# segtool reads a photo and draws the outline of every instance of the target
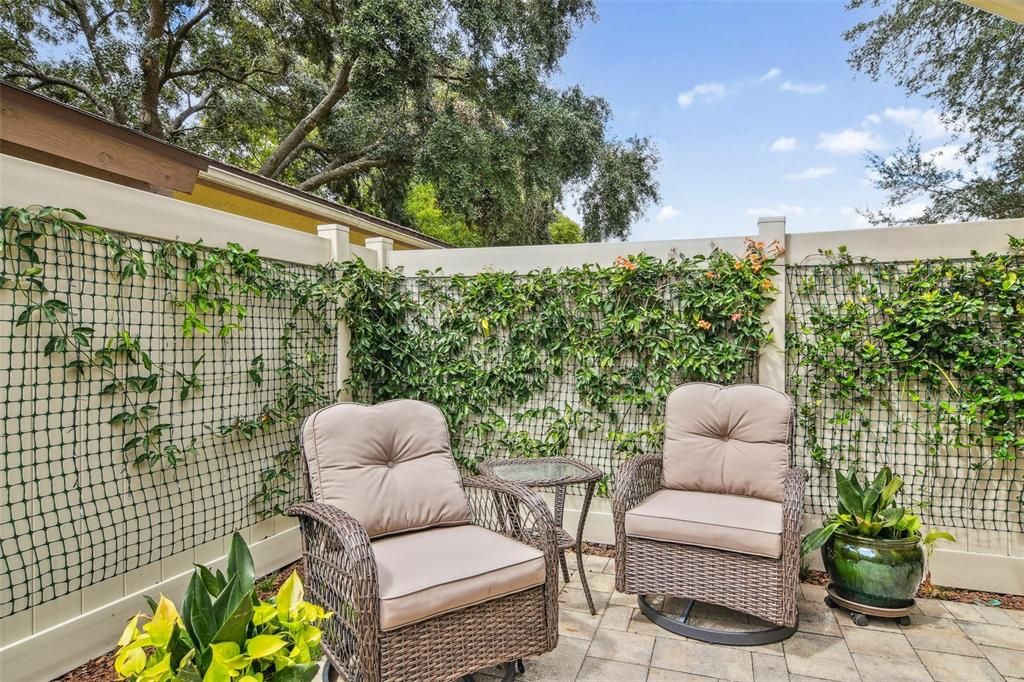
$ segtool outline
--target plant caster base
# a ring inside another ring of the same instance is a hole
[[[725,631],[696,626],[688,622],[694,605],[699,602],[691,599],[687,600],[681,616],[668,615],[658,610],[649,603],[646,595],[638,595],[638,605],[642,613],[659,626],[673,633],[704,642],[734,646],[753,646],[779,642],[789,637],[796,632],[798,625],[790,627],[779,626],[755,631]]]
[[[913,599],[907,606],[896,608],[886,608],[861,604],[841,597],[831,583],[827,588],[827,593],[823,602],[829,607],[835,609],[840,608],[848,611],[853,623],[859,627],[863,627],[869,624],[869,616],[896,620],[901,625],[910,625],[911,621],[910,614],[916,603]]]

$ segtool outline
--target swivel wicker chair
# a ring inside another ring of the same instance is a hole
[[[335,614],[325,623],[322,646],[333,672],[350,681],[455,680],[492,665],[505,664],[506,681],[523,671],[522,658],[551,651],[557,643],[557,535],[551,514],[538,495],[518,485],[479,477],[462,479],[452,456],[446,419],[434,405],[410,400],[396,400],[372,406],[344,403],[314,412],[303,424],[302,441],[308,488],[314,501],[293,506],[287,513],[300,519],[309,598]]]
[[[768,387],[753,385],[722,386],[704,383],[690,383],[677,387],[667,399],[664,455],[638,456],[620,466],[612,502],[616,541],[616,590],[637,595],[640,609],[655,623],[673,632],[704,641],[737,645],[753,645],[779,641],[796,631],[798,620],[796,604],[804,470],[789,467],[793,408],[789,397]],[[695,625],[689,621],[695,602],[706,602],[754,616],[772,624],[768,628],[741,632],[729,632]],[[648,595],[683,598],[680,615],[670,615],[652,605]]]

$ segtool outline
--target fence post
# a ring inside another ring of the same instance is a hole
[[[758,217],[758,240],[764,242],[766,247],[776,240],[783,251],[776,261],[776,268],[780,274],[770,277],[777,291],[775,299],[765,310],[761,318],[772,332],[772,341],[761,353],[759,359],[759,382],[781,391],[786,392],[786,373],[785,340],[787,295],[785,267],[786,259],[785,249],[786,241],[786,217]]]
[[[385,237],[372,237],[366,239],[366,247],[377,253],[377,269],[382,270],[389,266],[390,256],[393,249],[393,239]]]
[[[350,362],[349,358],[350,342],[350,332],[347,324],[340,321],[337,324],[336,365],[335,383],[337,396],[342,400],[350,399],[345,383],[350,375]],[[349,239],[349,227],[344,225],[336,224],[317,225],[317,234],[329,240],[330,244],[330,262],[339,262],[351,260],[351,247]]]

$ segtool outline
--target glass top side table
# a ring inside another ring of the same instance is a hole
[[[565,582],[570,582],[565,551],[575,548],[578,568],[578,573],[592,616],[596,612],[584,569],[581,548],[586,520],[596,484],[603,476],[603,471],[576,459],[556,457],[527,459],[493,459],[480,462],[479,469],[482,474],[534,488],[555,487],[555,504],[554,514],[557,527],[560,553],[560,564]],[[571,536],[562,528],[567,485],[582,484],[586,486],[576,537]]]

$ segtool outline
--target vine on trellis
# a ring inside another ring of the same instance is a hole
[[[468,469],[488,456],[538,457],[565,454],[575,439],[598,438],[610,455],[621,457],[659,449],[664,434],[660,413],[669,390],[684,380],[728,382],[750,376],[771,335],[760,317],[775,295],[773,262],[782,247],[749,241],[747,252],[738,257],[717,249],[707,256],[674,255],[664,261],[645,255],[620,257],[614,266],[535,271],[522,275],[500,272],[440,277],[424,272],[409,280],[401,271],[375,271],[356,261],[339,265],[345,300],[339,312],[351,330],[351,386],[357,398],[374,401],[410,396],[440,405],[449,420],[456,456]]]
[[[122,236],[85,223],[85,216],[74,209],[5,207],[2,212],[0,289],[10,290],[15,296],[15,329],[35,325],[33,332],[46,338],[43,355],[61,357],[64,368],[81,376],[100,376],[104,382],[99,392],[115,408],[107,423],[122,432],[122,452],[135,466],[177,466],[196,454],[196,439],[177,439],[169,413],[204,391],[199,369],[207,360],[204,354],[183,365],[154,360],[143,339],[125,327],[102,339],[94,327],[77,325],[68,298],[51,289],[39,249],[64,242],[64,251],[71,252],[66,240],[85,240],[97,244],[105,254],[110,278],[125,287],[135,280],[159,278],[179,284],[169,302],[183,313],[180,335],[185,339],[208,334],[224,339],[243,328],[248,312],[242,300],[254,297],[295,301],[279,341],[281,350],[277,374],[282,383],[273,400],[258,407],[248,416],[221,423],[213,414],[208,420],[208,430],[221,437],[237,436],[249,440],[279,425],[296,424],[312,407],[328,403],[335,394],[329,365],[333,362],[334,307],[339,285],[330,266],[319,267],[315,279],[291,271],[282,264],[270,261],[233,243],[221,248],[165,241],[148,255],[135,248]],[[275,456],[273,465],[263,470],[261,490],[254,498],[270,511],[281,513],[286,489],[280,484],[293,479],[298,449],[291,444]],[[251,359],[245,374],[255,387],[261,386],[267,361],[260,355]],[[303,335],[301,347],[296,345],[296,319],[301,317],[321,333]],[[177,405],[160,403],[161,388],[174,387]]]
[[[972,449],[985,455],[971,461],[975,470],[994,462],[1015,460],[1024,447],[1024,240],[1010,236],[1007,254],[973,254],[971,259],[881,263],[852,257],[845,248],[822,254],[826,263],[792,268],[787,350],[790,356],[790,389],[807,398],[799,403],[798,418],[810,457],[825,468],[841,463],[857,462],[866,451],[890,455],[899,447],[891,441],[897,429],[907,429],[918,439],[915,448],[932,458],[952,449]],[[897,404],[912,403],[914,410],[896,412]],[[843,438],[830,437],[839,429]]]

